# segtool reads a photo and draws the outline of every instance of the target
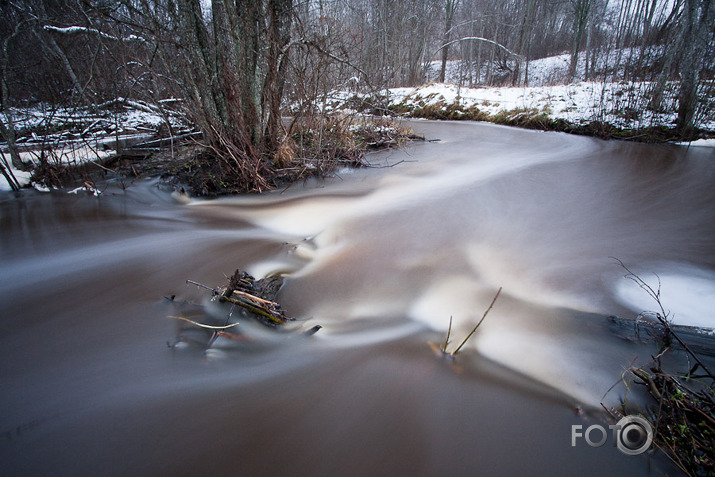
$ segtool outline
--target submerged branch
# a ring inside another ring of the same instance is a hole
[[[178,316],[168,316],[168,318],[173,319],[181,320],[203,328],[215,330],[222,330],[234,327],[239,325],[239,323],[235,323],[222,326],[217,326],[207,325],[184,317]]]

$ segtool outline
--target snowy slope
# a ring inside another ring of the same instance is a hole
[[[435,105],[441,102],[451,104],[456,102],[465,108],[476,107],[480,110],[491,114],[518,109],[536,110],[547,113],[552,119],[563,119],[576,124],[588,123],[592,121],[606,122],[622,128],[639,128],[662,125],[671,127],[675,124],[676,116],[674,98],[669,98],[670,106],[665,113],[656,113],[646,109],[647,96],[643,93],[650,85],[646,83],[613,83],[581,82],[576,84],[532,87],[461,88],[455,85],[443,84],[431,84],[414,88],[394,88],[389,90],[391,104],[412,107],[426,105]],[[715,130],[715,122],[711,121],[701,126],[709,130]]]
[[[645,65],[652,64],[655,60],[655,56],[660,52],[659,47],[652,47],[644,50],[640,48],[628,48],[606,52],[599,52],[589,58],[589,64],[590,76],[586,79],[586,69],[585,52],[580,53],[574,80],[575,82],[584,81],[595,78],[600,79],[610,79],[622,76],[624,65],[630,63],[634,63],[640,60]],[[520,83],[524,84],[525,76],[528,73],[528,86],[544,86],[570,83],[569,72],[571,57],[571,53],[564,53],[559,55],[543,58],[530,60],[525,66],[528,72],[521,70]],[[445,83],[465,86],[470,84],[475,85],[486,82],[486,63],[482,65],[481,74],[476,70],[476,65],[469,65],[461,60],[456,59],[447,61],[445,72]],[[441,66],[441,61],[433,61],[427,66],[426,77],[427,82],[437,82]]]

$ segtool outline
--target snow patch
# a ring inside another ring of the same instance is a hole
[[[73,194],[77,195],[78,192],[86,192],[97,197],[102,193],[97,189],[90,186],[84,185],[86,186],[81,186],[67,192],[69,194]]]
[[[655,277],[645,275],[641,276],[656,292],[660,287],[660,300],[675,325],[686,325],[710,328],[715,327],[715,272],[702,269],[693,266],[677,264],[660,264],[658,268],[668,270]],[[630,280],[619,280],[615,286],[615,297],[618,302],[637,313],[658,311],[658,306],[654,299],[650,296],[634,282]]]
[[[690,147],[715,147],[715,139],[701,139],[694,141],[690,142],[686,142],[676,143],[678,145]]]

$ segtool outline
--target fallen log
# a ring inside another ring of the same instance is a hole
[[[203,133],[199,132],[189,132],[191,133],[182,134],[175,136],[154,140],[133,145],[123,150],[123,152],[132,151],[137,151],[159,149],[182,143],[190,139],[198,139],[202,137]]]
[[[662,323],[651,319],[626,319],[615,316],[608,316],[609,327],[615,335],[625,340],[643,343],[659,343],[663,341],[665,332]],[[714,329],[683,325],[670,325],[671,333],[676,333],[684,343],[680,343],[676,340],[672,342],[671,346],[676,349],[684,349],[683,344],[698,354],[711,357],[715,357],[715,333]]]

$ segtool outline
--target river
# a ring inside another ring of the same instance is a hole
[[[0,197],[0,384],[0,468],[4,475],[292,475],[305,476],[426,475],[644,475],[667,464],[646,454],[628,457],[612,446],[571,445],[571,425],[604,424],[598,403],[616,404],[624,389],[608,392],[631,362],[646,362],[656,347],[616,336],[608,315],[631,319],[658,306],[624,274],[615,257],[657,288],[659,276],[663,302],[678,323],[715,327],[715,154],[712,149],[642,145],[472,123],[414,121],[407,124],[432,141],[369,155],[373,168],[340,171],[331,179],[301,183],[272,193],[183,203],[150,180],[104,185],[102,195],[25,192],[21,198]],[[242,322],[248,342],[220,339],[208,350],[176,341],[183,301],[206,304],[209,294],[186,279],[218,287],[239,267],[259,277],[273,273],[286,274],[279,301],[295,320],[284,334]],[[429,343],[442,344],[452,317],[452,350],[480,318],[500,286],[504,290],[476,334],[454,361],[436,355]],[[300,332],[316,325],[324,327],[310,338]]]

